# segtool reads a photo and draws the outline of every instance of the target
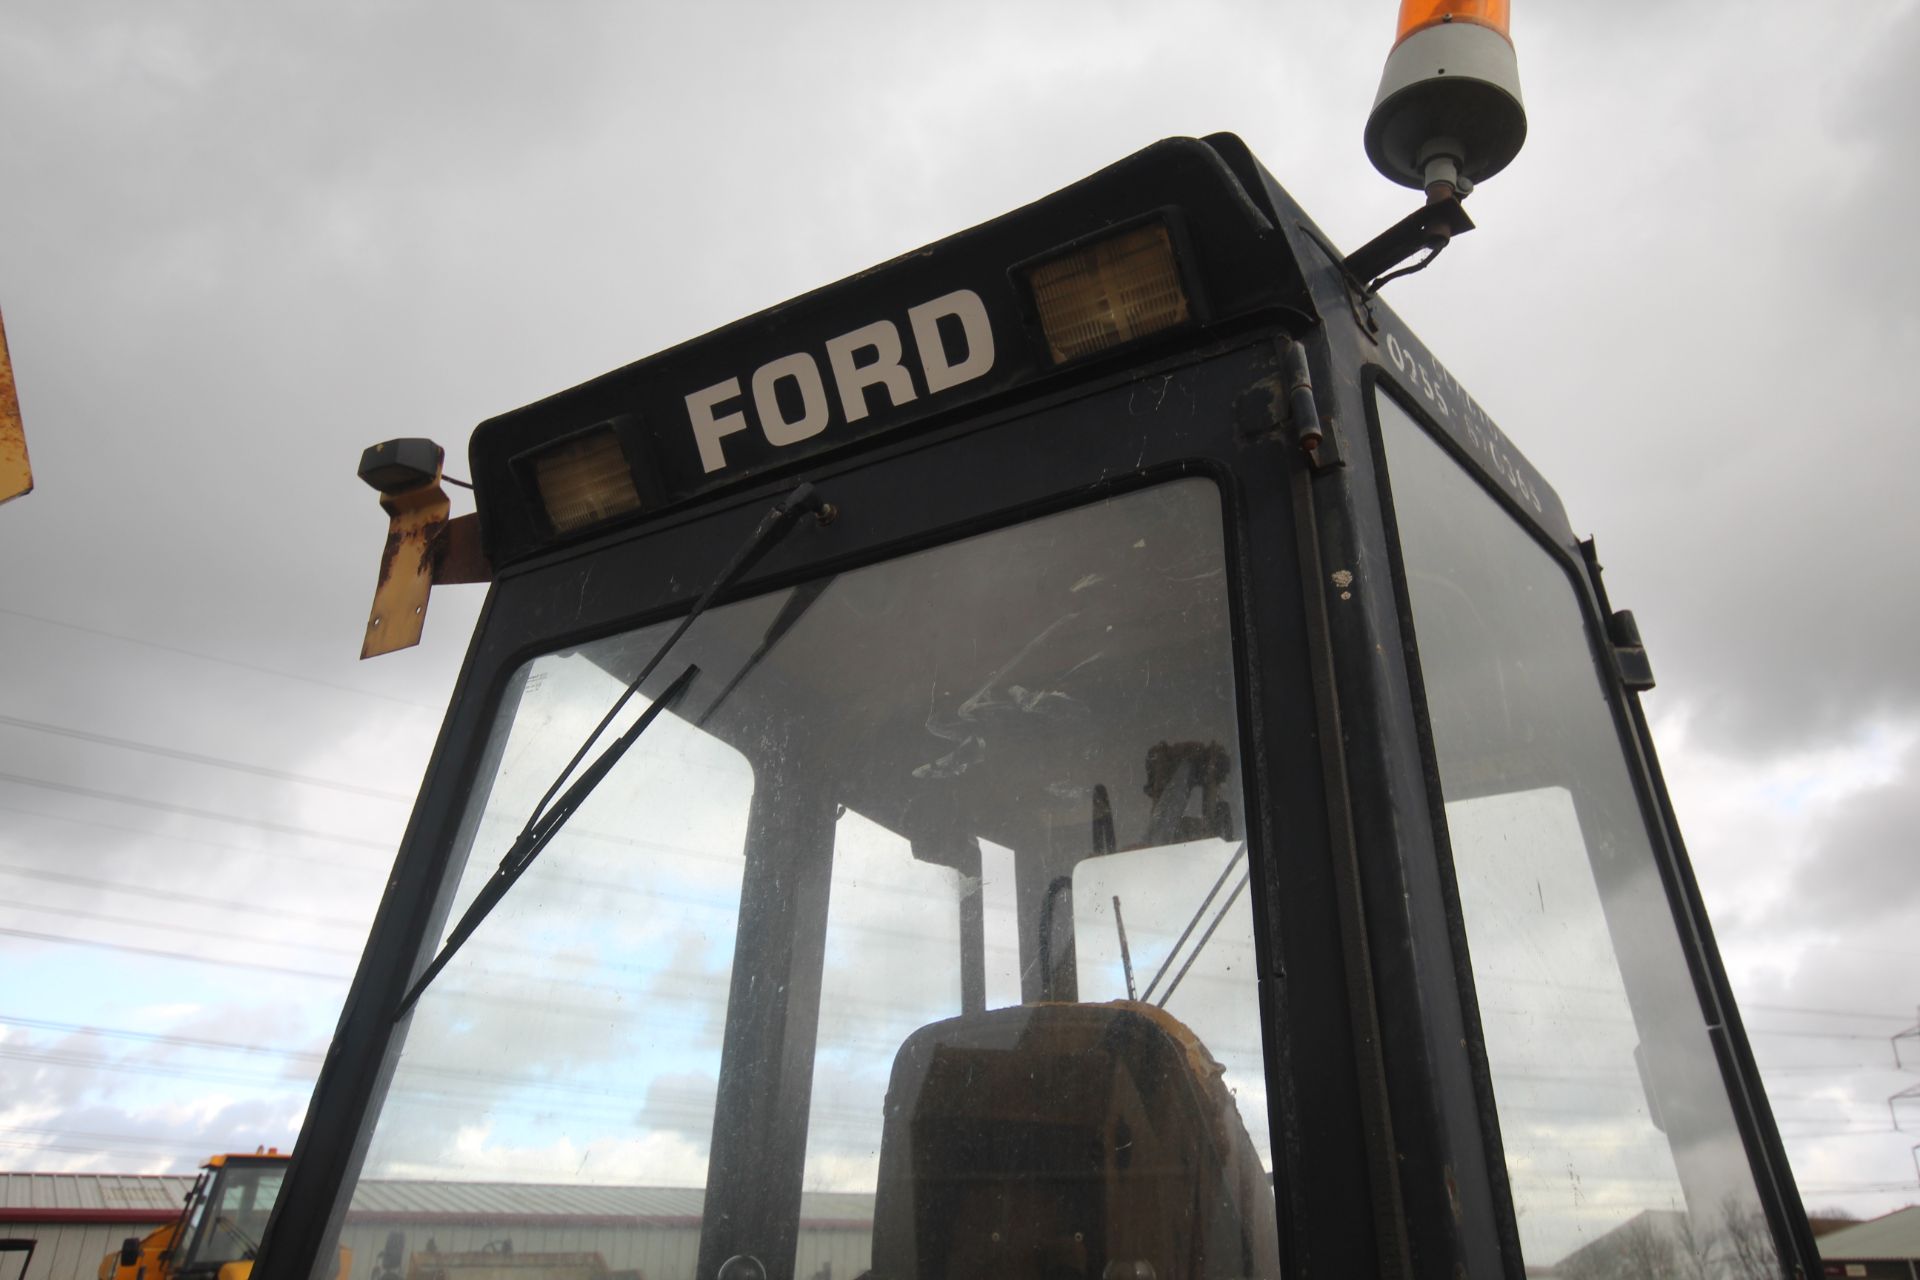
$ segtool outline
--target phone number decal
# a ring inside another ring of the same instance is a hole
[[[1502,432],[1444,366],[1429,355],[1418,355],[1388,330],[1385,343],[1388,356],[1408,387],[1419,392],[1460,439],[1484,458],[1496,475],[1517,495],[1539,512],[1544,510],[1540,497],[1514,456]]]

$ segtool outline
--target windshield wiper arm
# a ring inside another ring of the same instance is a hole
[[[683,694],[700,669],[692,664],[616,739],[581,774],[569,789],[544,812],[538,811],[507,850],[495,872],[481,888],[428,967],[400,1001],[393,1020],[404,1016],[424,991],[571,816],[647,727]]]
[[[233,1218],[223,1215],[216,1218],[216,1226],[227,1231],[241,1243],[245,1251],[245,1258],[249,1260],[256,1258],[258,1250],[258,1243],[239,1227]]]
[[[728,588],[794,526],[801,514],[815,511],[824,522],[828,514],[810,482],[803,482],[764,515],[756,529],[603,716],[549,786],[494,873],[481,888],[428,967],[401,998],[392,1019],[402,1018],[567,820],[647,727],[685,692],[699,671],[691,663],[621,736],[612,742],[556,801],[555,796],[622,709],[719,593]]]
[[[802,513],[815,512],[824,523],[828,517],[810,482],[802,482],[763,517],[753,534],[698,599],[694,605],[601,719],[542,797],[534,812],[536,816],[546,808],[571,772],[579,766],[586,753],[669,652],[720,592],[726,589],[793,527]]]

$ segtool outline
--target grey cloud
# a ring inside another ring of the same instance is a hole
[[[1821,833],[1819,841],[1796,871],[1784,905],[1771,923],[1782,926],[1815,924],[1854,935],[1901,936],[1884,930],[1891,918],[1913,918],[1916,865],[1920,867],[1920,788],[1913,785],[1920,766],[1920,752],[1910,752],[1897,779],[1850,797]],[[1907,931],[1906,938],[1920,937],[1920,932]],[[1915,945],[1916,958],[1920,958],[1920,944]]]
[[[1551,57],[1552,73],[1528,83],[1535,128],[1527,156],[1474,200],[1483,229],[1461,245],[1443,282],[1426,273],[1396,300],[1564,496],[1577,529],[1596,532],[1616,605],[1636,609],[1662,682],[1652,705],[1690,704],[1703,741],[1755,757],[1842,738],[1865,719],[1920,715],[1920,677],[1904,642],[1920,621],[1920,595],[1906,588],[1920,543],[1905,480],[1920,462],[1910,397],[1890,371],[1912,364],[1919,335],[1909,318],[1898,184],[1912,181],[1901,55],[1916,40],[1920,18],[1909,6],[1865,5],[1847,23],[1811,30],[1719,5],[1664,6],[1658,40],[1614,9],[1559,8],[1528,16],[1522,69]]]
[[[677,1133],[704,1149],[711,1140],[718,1081],[711,1073],[682,1073],[656,1074],[647,1088],[644,1102],[633,1122],[641,1128]]]
[[[437,593],[422,649],[364,666],[355,660],[383,528],[377,507],[349,472],[362,445],[395,434],[436,435],[458,462],[471,423],[1031,199],[1164,134],[1236,127],[1344,246],[1404,214],[1406,195],[1373,177],[1357,145],[1392,19],[1328,6],[973,7],[961,10],[568,9],[497,5],[154,5],[14,6],[0,48],[1,152],[0,287],[42,490],[0,512],[8,547],[0,604],[325,681],[329,688],[0,614],[8,712],[405,792],[415,785],[479,604],[476,590]],[[1918,15],[1911,5],[1861,4],[1856,27],[1806,22],[1798,9],[1701,2],[1655,6],[1529,6],[1516,21],[1536,133],[1516,167],[1473,199],[1482,228],[1428,273],[1393,286],[1394,301],[1563,492],[1578,527],[1596,530],[1618,604],[1637,609],[1663,683],[1652,706],[1692,705],[1702,742],[1753,764],[1920,712],[1915,663],[1912,396],[1916,256],[1905,250]],[[162,835],[15,819],[5,827],[56,865],[259,900],[261,918],[237,927],[354,944],[272,920],[277,907],[370,913],[384,854],[13,786],[0,802]],[[1723,941],[1791,936],[1808,951],[1797,970],[1753,974],[1760,1005],[1903,1008],[1912,962],[1872,951],[1917,922],[1897,872],[1905,780],[1860,798],[1803,866],[1741,868],[1792,885],[1790,911],[1723,926]],[[270,821],[392,839],[405,809],[7,733],[0,768]],[[74,1129],[200,1139],[115,1110],[112,1078],[31,1070]],[[284,993],[308,1015],[257,1033],[303,1045],[332,1023],[337,991]],[[405,1122],[402,1151],[447,1142],[458,1113],[440,1107]],[[567,1027],[551,1063],[590,1060],[591,1029]],[[274,1142],[267,1120],[236,1111],[213,1122]],[[326,861],[375,867],[347,883]],[[43,899],[85,907],[85,890]],[[252,848],[318,861],[253,859]]]

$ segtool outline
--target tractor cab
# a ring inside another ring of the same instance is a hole
[[[261,1263],[272,1280],[319,1278],[362,1213],[416,1199],[448,1240],[464,1204],[511,1202],[515,1231],[662,1280],[1618,1275],[1777,1276],[1815,1263],[1801,1210],[1657,771],[1636,694],[1652,684],[1645,651],[1547,481],[1380,297],[1380,276],[1424,242],[1462,229],[1457,199],[1441,195],[1383,241],[1343,256],[1233,136],[1167,141],[1003,218],[479,426],[468,450],[478,517],[447,522],[438,449],[416,440],[371,449],[363,469],[395,518],[368,647],[418,632],[430,582],[486,577],[490,596],[306,1122]]]
[[[182,1280],[195,1276],[214,1276],[226,1263],[253,1260],[286,1174],[287,1158],[275,1155],[247,1156],[215,1156],[203,1169],[187,1199],[180,1237],[170,1260],[172,1274]]]
[[[179,1218],[142,1238],[128,1237],[118,1252],[106,1256],[99,1265],[99,1280],[214,1280],[228,1264],[253,1262],[287,1171],[288,1156],[264,1150],[258,1153],[215,1155],[206,1162],[185,1197]]]

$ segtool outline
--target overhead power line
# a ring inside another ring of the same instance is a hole
[[[260,903],[221,898],[124,882],[120,882],[0,863],[0,873],[22,878],[177,902],[259,914],[263,909]],[[368,925],[366,920],[277,906],[272,909],[272,915],[341,927],[359,929]]]
[[[95,635],[146,648],[172,653],[226,666],[253,671],[289,680],[437,713],[441,709],[432,704],[235,659],[219,656],[99,628],[69,622],[11,608],[0,607],[0,613],[59,628]]]
[[[411,802],[410,795],[237,761],[60,725],[0,714],[0,723],[17,728],[218,768],[247,773],[271,779],[402,803]]]
[[[281,834],[297,835],[386,852],[393,851],[391,843],[290,824],[285,824],[149,799],[124,793],[86,787],[0,771],[0,781],[182,815],[252,827]]]
[[[252,858],[298,863],[325,868],[332,872],[369,876],[381,874],[381,868],[366,864],[343,863],[316,855],[257,849],[150,828],[136,827],[0,804],[0,811],[66,824],[84,826],[185,845],[197,852],[220,850],[242,854]]]
[[[1739,1006],[1742,1010],[1749,1009],[1771,1012],[1781,1012],[1814,1016],[1885,1020],[1899,1020],[1907,1015],[1845,1009],[1779,1005],[1759,1002],[1741,1002]]]
[[[0,935],[39,942],[93,948],[224,968],[245,969],[344,984],[348,974],[301,969],[262,962],[203,956],[135,945],[0,927]]]
[[[319,1063],[324,1055],[319,1052],[167,1033],[138,1031],[126,1028],[109,1028],[39,1019],[0,1015],[0,1025],[71,1035],[83,1035],[181,1047],[298,1059]]]
[[[160,930],[175,934],[186,934],[251,946],[265,946],[303,950],[355,959],[361,953],[351,949],[235,931],[231,929],[188,925],[174,920],[121,915],[70,907],[57,907],[14,901],[0,905],[0,909],[20,910],[110,924]]]
[[[48,1142],[25,1141],[14,1139],[0,1139],[0,1147],[12,1148],[29,1152],[55,1152],[63,1154],[79,1154],[91,1156],[112,1155],[140,1159],[149,1159],[157,1155],[177,1159],[166,1152],[155,1149],[119,1146],[103,1147],[98,1145],[74,1146]]]
[[[0,1127],[0,1133],[92,1141],[112,1145],[123,1150],[130,1146],[150,1149],[157,1154],[170,1154],[178,1152],[203,1156],[208,1154],[204,1139],[172,1138],[157,1134],[148,1135],[22,1126]]]
[[[154,1063],[32,1048],[24,1049],[0,1043],[0,1060],[15,1060],[29,1062],[40,1068],[52,1066],[165,1079],[190,1079],[208,1083],[250,1086],[310,1086],[312,1074],[289,1075],[283,1072],[244,1071],[231,1068],[192,1066],[176,1063]]]

